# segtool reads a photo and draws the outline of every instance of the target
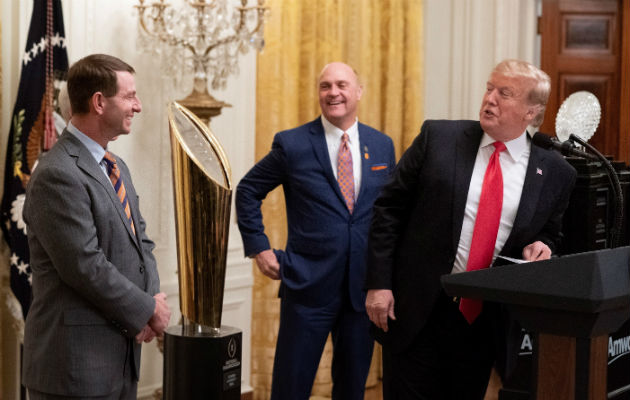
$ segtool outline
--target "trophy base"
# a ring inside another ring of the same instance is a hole
[[[219,332],[200,331],[194,332],[181,325],[168,327],[164,333],[163,400],[192,399],[240,400],[241,392],[241,367],[242,331],[234,327],[222,326]]]

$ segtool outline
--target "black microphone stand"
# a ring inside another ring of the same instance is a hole
[[[610,244],[610,248],[614,248],[618,247],[619,234],[620,234],[623,218],[623,196],[621,186],[615,169],[605,156],[581,138],[571,133],[568,140],[575,141],[595,154],[606,168],[607,175],[612,187],[614,196],[614,209],[615,215],[613,221],[613,226],[611,227]]]

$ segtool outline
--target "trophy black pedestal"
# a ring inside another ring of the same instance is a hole
[[[178,325],[167,328],[164,333],[164,363],[163,386],[163,399],[168,400],[184,399],[193,400],[197,399],[240,400],[241,390],[241,365],[242,331],[234,327],[222,326],[218,334],[211,334],[207,327],[198,327],[197,331],[191,327]]]

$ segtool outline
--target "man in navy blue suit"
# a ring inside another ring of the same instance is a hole
[[[322,115],[305,125],[276,134],[269,154],[256,164],[239,183],[236,193],[236,211],[246,256],[254,257],[261,272],[270,278],[281,280],[280,291],[281,302],[280,323],[274,365],[271,399],[297,400],[309,398],[319,362],[328,334],[332,332],[333,346],[332,376],[333,380],[333,399],[362,399],[374,343],[369,333],[369,321],[365,312],[365,282],[367,238],[373,203],[394,167],[395,158],[392,140],[384,134],[357,121],[357,107],[363,91],[356,72],[346,64],[335,62],[324,67],[318,80],[319,98]],[[284,250],[271,249],[262,221],[261,203],[268,193],[280,184],[284,188],[289,236]]]
[[[383,348],[383,391],[385,400],[430,399],[482,400],[494,361],[506,362],[505,329],[502,312],[495,304],[448,298],[440,285],[441,275],[489,267],[494,257],[501,255],[533,261],[548,259],[556,248],[561,237],[561,223],[575,180],[576,172],[559,154],[533,145],[526,127],[541,124],[550,90],[550,78],[542,71],[527,62],[507,59],[496,66],[488,79],[479,114],[479,121],[426,121],[416,139],[402,157],[391,180],[375,203],[368,255],[367,310]]]

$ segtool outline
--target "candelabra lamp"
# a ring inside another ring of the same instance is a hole
[[[260,52],[264,46],[263,30],[268,11],[264,0],[247,0],[240,0],[240,5],[234,0],[184,0],[181,6],[172,5],[163,0],[156,0],[150,3],[145,0],[138,0],[139,4],[135,6],[139,23],[139,47],[146,52],[165,55],[167,60],[162,66],[166,73],[177,81],[186,71],[193,74],[192,92],[178,103],[189,109],[207,123],[213,117],[220,114],[222,108],[230,105],[211,96],[207,88],[209,80],[213,90],[224,88],[229,75],[238,73],[238,55],[247,53],[250,47]]]

